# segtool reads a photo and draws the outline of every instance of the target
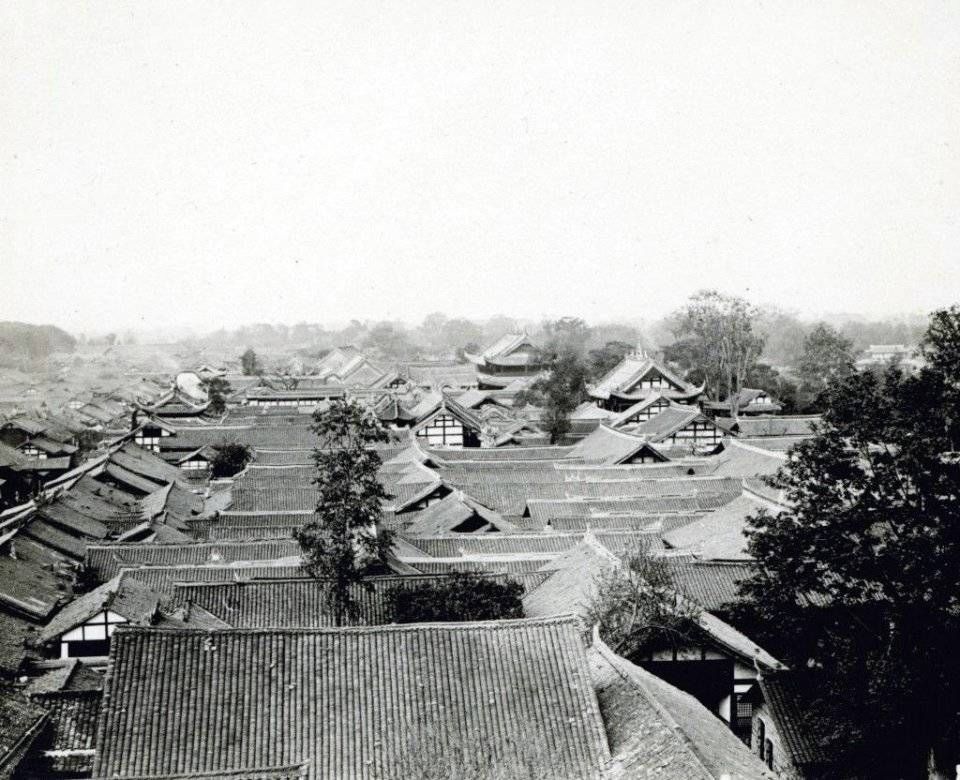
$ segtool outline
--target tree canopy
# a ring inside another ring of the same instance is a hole
[[[956,583],[960,564],[960,395],[960,310],[954,308],[934,313],[924,344],[929,366],[911,377],[892,366],[882,375],[869,372],[835,376],[825,391],[824,423],[816,436],[794,447],[790,461],[772,483],[784,491],[790,508],[775,517],[763,512],[750,519],[749,548],[758,565],[755,576],[744,585],[744,596],[769,635],[757,638],[779,649],[781,658],[796,669],[816,669],[822,680],[814,710],[823,739],[868,777],[921,777],[931,750],[942,765],[956,763],[955,745],[960,729],[960,588]]]
[[[241,367],[244,375],[257,375],[261,374],[263,370],[261,366],[256,352],[251,348],[247,348],[241,356]]]
[[[844,337],[835,329],[824,323],[820,323],[805,336],[797,370],[802,390],[815,397],[823,393],[832,381],[848,376],[854,371],[854,354],[852,341]]]
[[[234,442],[218,445],[214,448],[216,453],[211,462],[211,476],[216,479],[232,477],[244,469],[252,457],[252,451],[248,446]]]
[[[205,383],[205,388],[207,393],[209,404],[207,408],[208,413],[214,415],[222,415],[226,410],[226,397],[231,393],[232,389],[228,381],[221,377],[213,377]]]
[[[523,617],[522,599],[523,587],[513,580],[501,581],[495,578],[472,573],[456,573],[449,576],[425,582],[415,588],[399,585],[387,591],[387,604],[395,623],[491,620],[518,618]]]
[[[647,547],[641,544],[628,551],[619,562],[603,568],[596,578],[594,595],[588,607],[587,617],[590,623],[599,625],[602,638],[617,653],[629,659],[641,658],[652,649],[662,647],[678,647],[689,644],[696,631],[697,607],[679,596],[671,571],[663,557],[653,555]]]
[[[679,342],[673,346],[674,356],[681,358],[681,367],[691,369],[696,368],[703,372],[709,392],[717,398],[732,397],[744,387],[747,376],[760,355],[764,345],[764,337],[755,326],[760,311],[742,298],[725,295],[713,290],[697,292],[680,311],[675,314],[674,334]]]
[[[358,606],[350,586],[356,584],[364,585],[364,577],[384,560],[392,545],[393,534],[388,530],[378,527],[383,499],[390,498],[377,477],[382,461],[375,445],[389,440],[388,432],[372,411],[353,400],[340,398],[332,401],[327,409],[319,408],[313,415],[313,429],[320,441],[314,452],[318,497],[316,511],[309,522],[299,528],[295,535],[302,549],[304,567],[312,576],[329,584],[326,594],[337,625],[356,614]]]

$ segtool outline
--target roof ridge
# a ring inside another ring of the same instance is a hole
[[[559,625],[568,625],[579,631],[580,619],[571,613],[543,617],[455,622],[445,621],[367,626],[320,627],[316,628],[302,627],[282,627],[276,628],[262,627],[226,628],[181,628],[150,626],[119,625],[114,636],[125,637],[136,634],[149,635],[193,636],[275,634],[302,635],[336,635],[414,632],[428,630],[460,633],[472,630],[497,631],[514,628]]]

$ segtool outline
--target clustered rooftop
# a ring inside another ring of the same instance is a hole
[[[2,720],[0,769],[49,777],[379,778],[461,776],[490,763],[524,777],[601,778],[753,778],[773,776],[766,745],[748,745],[760,712],[766,733],[796,734],[790,671],[729,622],[739,583],[752,570],[743,532],[748,514],[784,511],[784,499],[759,479],[780,469],[790,445],[811,435],[815,417],[780,417],[776,400],[751,389],[724,403],[697,403],[703,392],[654,358],[632,355],[590,388],[591,400],[577,407],[567,441],[552,446],[540,425],[540,409],[514,406],[512,400],[546,368],[525,334],[509,334],[463,363],[380,367],[355,348],[335,349],[304,377],[245,378],[207,366],[157,392],[126,398],[105,398],[68,411],[18,414],[0,425],[0,623],[0,669],[8,679],[3,706],[20,717]],[[323,596],[328,585],[306,576],[293,534],[316,510],[311,412],[342,396],[362,400],[392,429],[392,440],[381,447],[380,479],[389,496],[381,522],[398,533],[385,572],[357,590],[361,609],[337,629]],[[605,645],[585,616],[598,575],[616,568],[637,545],[664,559],[674,577],[679,597],[699,609],[697,643],[685,655],[623,659]],[[524,619],[498,621],[393,625],[386,594],[468,572],[522,586]],[[250,446],[254,459],[232,479],[209,479],[213,455],[225,442]],[[197,387],[217,376],[232,387],[224,412],[215,415]],[[782,739],[787,763],[820,760],[800,738]],[[82,452],[80,436],[94,427],[103,441],[91,452]],[[695,685],[678,670],[682,663],[701,664]]]

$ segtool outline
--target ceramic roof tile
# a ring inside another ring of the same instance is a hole
[[[501,769],[522,764],[531,748],[542,746],[536,757],[559,778],[593,778],[610,757],[583,648],[572,619],[548,619],[459,624],[424,624],[377,628],[190,631],[121,629],[114,635],[94,774],[117,778],[263,767],[309,761],[309,777],[403,777],[416,775],[416,763],[455,760],[457,751],[480,743]]]

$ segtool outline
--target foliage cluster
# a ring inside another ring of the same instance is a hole
[[[816,669],[822,681],[811,705],[821,739],[867,776],[884,777],[921,776],[931,750],[942,766],[957,763],[956,739],[960,731],[960,593],[956,578],[960,564],[960,312],[956,307],[933,314],[923,345],[929,365],[912,377],[891,366],[885,373],[847,373],[843,359],[824,389],[825,421],[817,436],[795,447],[789,465],[772,482],[786,494],[791,508],[777,516],[762,512],[750,519],[749,548],[759,565],[755,576],[744,585],[748,613],[761,629],[757,639],[777,649],[789,666]]]
[[[250,447],[236,442],[228,442],[216,446],[214,456],[211,462],[211,478],[218,479],[232,477],[244,469],[251,459],[253,454]]]
[[[389,497],[377,477],[382,461],[375,445],[389,441],[389,434],[373,411],[353,400],[340,398],[333,400],[327,408],[318,408],[313,417],[313,429],[320,441],[313,456],[316,467],[315,483],[318,490],[316,513],[295,534],[303,552],[303,565],[312,576],[329,584],[326,590],[328,603],[337,625],[357,614],[358,605],[350,590],[354,584],[365,588],[364,577],[386,557],[392,546],[393,532],[379,527],[382,502]]]
[[[426,582],[415,588],[398,586],[387,591],[387,604],[394,623],[430,622],[452,622],[507,619],[523,617],[522,597],[524,588],[513,580],[501,581],[492,577],[471,573],[456,573],[449,576]]]
[[[595,578],[593,597],[588,605],[587,617],[591,624],[599,625],[602,638],[613,651],[631,660],[642,658],[653,649],[683,647],[696,641],[699,610],[693,603],[680,596],[671,571],[663,557],[653,555],[645,545],[638,545],[624,555],[619,562],[603,568]]]

